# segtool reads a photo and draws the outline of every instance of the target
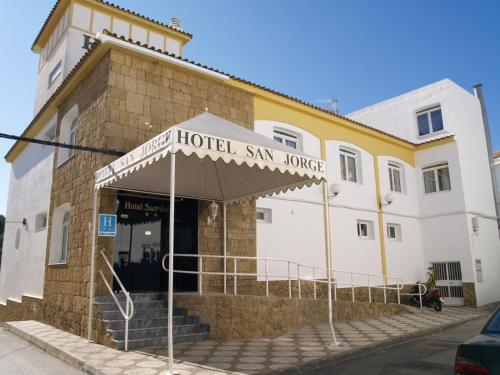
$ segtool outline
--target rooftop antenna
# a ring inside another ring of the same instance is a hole
[[[328,98],[326,99],[320,99],[316,100],[317,103],[321,103],[322,104],[321,106],[328,111],[334,114],[338,115],[339,113],[338,99]]]

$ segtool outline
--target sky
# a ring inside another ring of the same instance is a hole
[[[172,17],[181,17],[184,30],[193,34],[193,40],[184,48],[184,57],[238,76],[317,105],[324,99],[338,99],[340,113],[345,114],[448,77],[469,91],[478,82],[483,83],[494,148],[500,148],[500,1],[492,0],[467,1],[463,0],[259,0],[246,1],[228,0],[113,0],[114,3],[165,23]],[[2,38],[0,60],[0,132],[20,135],[32,119],[38,58],[30,49],[33,41],[56,0],[2,0],[0,7],[0,34]],[[0,213],[6,213],[10,167],[2,158],[14,142],[0,138]]]

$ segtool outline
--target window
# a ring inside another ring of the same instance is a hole
[[[359,178],[358,179],[359,169],[359,154],[355,151],[345,148],[340,148],[339,154],[340,158],[340,166],[341,176],[342,180],[353,182],[358,182]]]
[[[76,126],[77,122],[77,118],[75,118],[72,122],[70,131],[70,135],[69,144],[72,145],[76,145],[77,128]],[[70,158],[74,156],[75,152],[76,151],[72,148],[68,149],[68,158]]]
[[[276,130],[276,128],[273,132],[273,138],[276,142],[281,143],[292,148],[297,149],[299,148],[299,137],[296,135],[280,130]]]
[[[50,245],[49,264],[55,265],[66,263],[68,258],[69,242],[70,237],[69,236],[71,217],[69,203],[56,208],[52,215],[52,220]]]
[[[70,215],[69,211],[65,213],[63,220],[62,235],[61,252],[60,263],[65,263],[67,260],[67,254],[69,238],[69,233]]]
[[[263,208],[257,208],[256,211],[256,221],[260,223],[271,223],[272,221],[272,211],[271,209]]]
[[[402,166],[392,162],[388,162],[388,166],[390,185],[390,190],[393,192],[399,192],[399,193],[403,192],[402,175]]]
[[[388,223],[387,226],[387,235],[390,240],[397,241],[401,241],[401,228],[400,224],[392,224]]]
[[[364,239],[373,239],[373,222],[369,221],[362,220],[358,220],[357,223],[357,233],[359,238]]]
[[[440,131],[444,129],[442,117],[441,107],[439,106],[433,108],[418,112],[417,115],[417,119],[419,136],[423,136]]]
[[[426,194],[441,191],[447,191],[451,190],[451,185],[449,171],[448,163],[443,163],[429,167],[423,169],[424,187]]]
[[[48,87],[50,87],[55,81],[62,72],[62,61],[59,61],[59,62],[50,73],[49,76],[48,83]]]
[[[59,132],[59,142],[64,143],[70,145],[75,145],[77,142],[77,134],[78,112],[78,107],[79,106],[75,105],[64,115],[60,123]],[[68,148],[57,148],[57,165],[58,167],[64,163],[75,155],[75,150]]]
[[[38,213],[35,218],[35,231],[39,231],[45,229],[47,226],[47,213],[45,212],[41,212],[43,213]]]

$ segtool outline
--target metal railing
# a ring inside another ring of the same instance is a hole
[[[233,283],[233,295],[238,295],[238,277],[256,277],[258,282],[265,282],[265,294],[268,298],[270,293],[269,286],[272,281],[288,282],[288,297],[292,299],[292,282],[296,281],[298,298],[302,299],[302,282],[308,282],[313,284],[313,298],[317,299],[318,285],[328,284],[327,268],[300,264],[296,262],[274,258],[239,256],[209,255],[194,254],[175,254],[174,258],[198,258],[198,271],[174,269],[173,273],[198,275],[198,293],[203,296],[203,278],[208,275],[224,277],[224,286],[228,277],[232,277]],[[400,304],[400,293],[404,286],[402,278],[338,270],[331,270],[331,277],[333,289],[333,299],[337,301],[337,288],[344,289],[350,288],[352,301],[356,301],[356,288],[366,287],[368,291],[368,302],[372,302],[373,298],[372,293],[373,289],[383,289],[384,303],[387,303],[387,290],[395,290],[397,294],[397,303]],[[263,263],[261,268],[264,272],[238,272],[238,261],[255,261],[257,271],[259,262]],[[224,271],[208,271],[204,270],[203,260],[222,260]],[[269,272],[269,263],[286,264],[286,274],[274,274]],[[162,260],[162,268],[168,272],[168,268],[165,264],[166,254]],[[228,265],[232,265],[232,270],[229,269]]]
[[[109,262],[106,256],[102,250],[100,252],[103,258],[105,263],[120,287],[122,291],[125,296],[125,312],[122,307],[113,290],[106,278],[104,274],[100,269],[99,273],[103,281],[119,309],[121,313],[125,320],[125,327],[124,350],[128,352],[128,342],[129,320],[133,317],[134,313],[134,305],[129,293],[124,287],[120,279]]]
[[[427,290],[427,288],[425,284],[418,282],[419,283],[411,284],[409,285],[414,285],[418,286],[418,293],[401,293],[401,295],[410,296],[419,296],[419,306],[421,310],[423,307],[422,300],[422,296],[426,294]]]

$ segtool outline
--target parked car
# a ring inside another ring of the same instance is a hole
[[[479,334],[463,343],[458,346],[455,361],[455,375],[500,375],[500,306],[493,314]]]

